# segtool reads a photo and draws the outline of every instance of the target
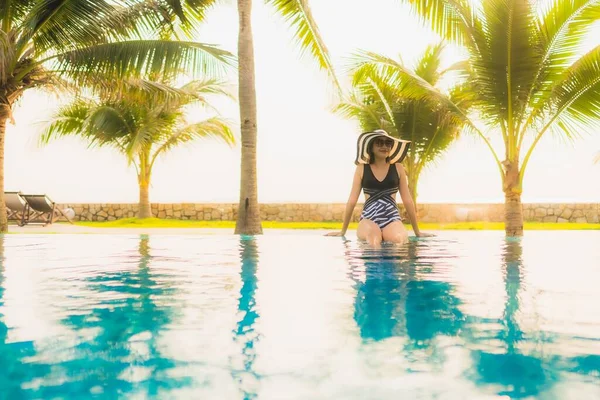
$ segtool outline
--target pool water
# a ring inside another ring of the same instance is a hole
[[[506,240],[501,232],[441,232],[435,237],[411,241],[407,246],[384,245],[381,249],[370,249],[354,238],[327,238],[316,232],[269,232],[257,238],[228,235],[7,235],[0,240],[0,399],[277,399],[599,399],[600,391],[600,231],[529,232],[520,240]]]

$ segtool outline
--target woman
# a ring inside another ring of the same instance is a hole
[[[406,174],[401,162],[407,154],[410,142],[394,138],[382,129],[371,132],[367,132],[360,135],[357,143],[357,166],[354,176],[351,193],[348,200],[345,211],[342,231],[327,234],[327,236],[344,236],[346,232],[362,188],[365,194],[365,201],[357,231],[358,238],[365,241],[374,246],[379,246],[384,241],[402,244],[408,242],[408,234],[402,223],[395,198],[398,190],[406,210],[416,236],[432,236],[419,231],[415,207],[409,191]]]

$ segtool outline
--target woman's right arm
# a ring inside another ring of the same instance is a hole
[[[362,177],[364,166],[361,164],[357,165],[354,175],[351,192],[346,205],[343,222],[342,230],[339,232],[335,232],[327,234],[329,236],[344,236],[348,228],[355,207],[360,195],[361,189],[361,185]]]

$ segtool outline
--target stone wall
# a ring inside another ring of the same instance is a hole
[[[437,222],[444,223],[470,221],[503,222],[504,204],[419,204],[418,209],[419,220],[423,222]],[[345,204],[261,204],[261,218],[265,221],[310,221],[314,222],[329,221],[342,221]],[[554,203],[544,204],[523,204],[525,221],[550,222],[577,222],[600,223],[600,204],[595,203],[562,204]],[[152,212],[154,216],[160,218],[190,220],[235,220],[237,216],[237,204],[208,204],[177,203],[173,204],[152,204]],[[61,204],[61,208],[72,208],[75,212],[75,220],[88,221],[108,221],[137,216],[138,204]],[[360,203],[354,210],[353,221],[357,221],[362,207]]]

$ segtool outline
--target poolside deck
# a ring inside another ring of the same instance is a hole
[[[128,227],[123,228],[107,227],[91,227],[61,223],[56,223],[48,226],[32,225],[27,225],[22,227],[14,225],[9,225],[9,234],[107,234],[114,235],[118,234],[129,235],[149,234],[158,235],[213,235],[234,234],[234,228],[178,228],[174,227],[170,228]],[[319,234],[324,234],[332,229],[313,229],[309,230],[289,229],[272,229],[264,229],[264,234],[280,234],[287,233],[300,234],[304,233]]]
[[[9,225],[9,233],[12,234],[112,234],[125,234],[130,235],[135,234],[185,235],[199,235],[216,234],[233,233],[233,229],[225,228],[148,228],[144,227],[136,228],[111,228],[91,227],[67,224],[58,223],[47,226],[33,225],[27,225],[22,227],[14,225]]]

